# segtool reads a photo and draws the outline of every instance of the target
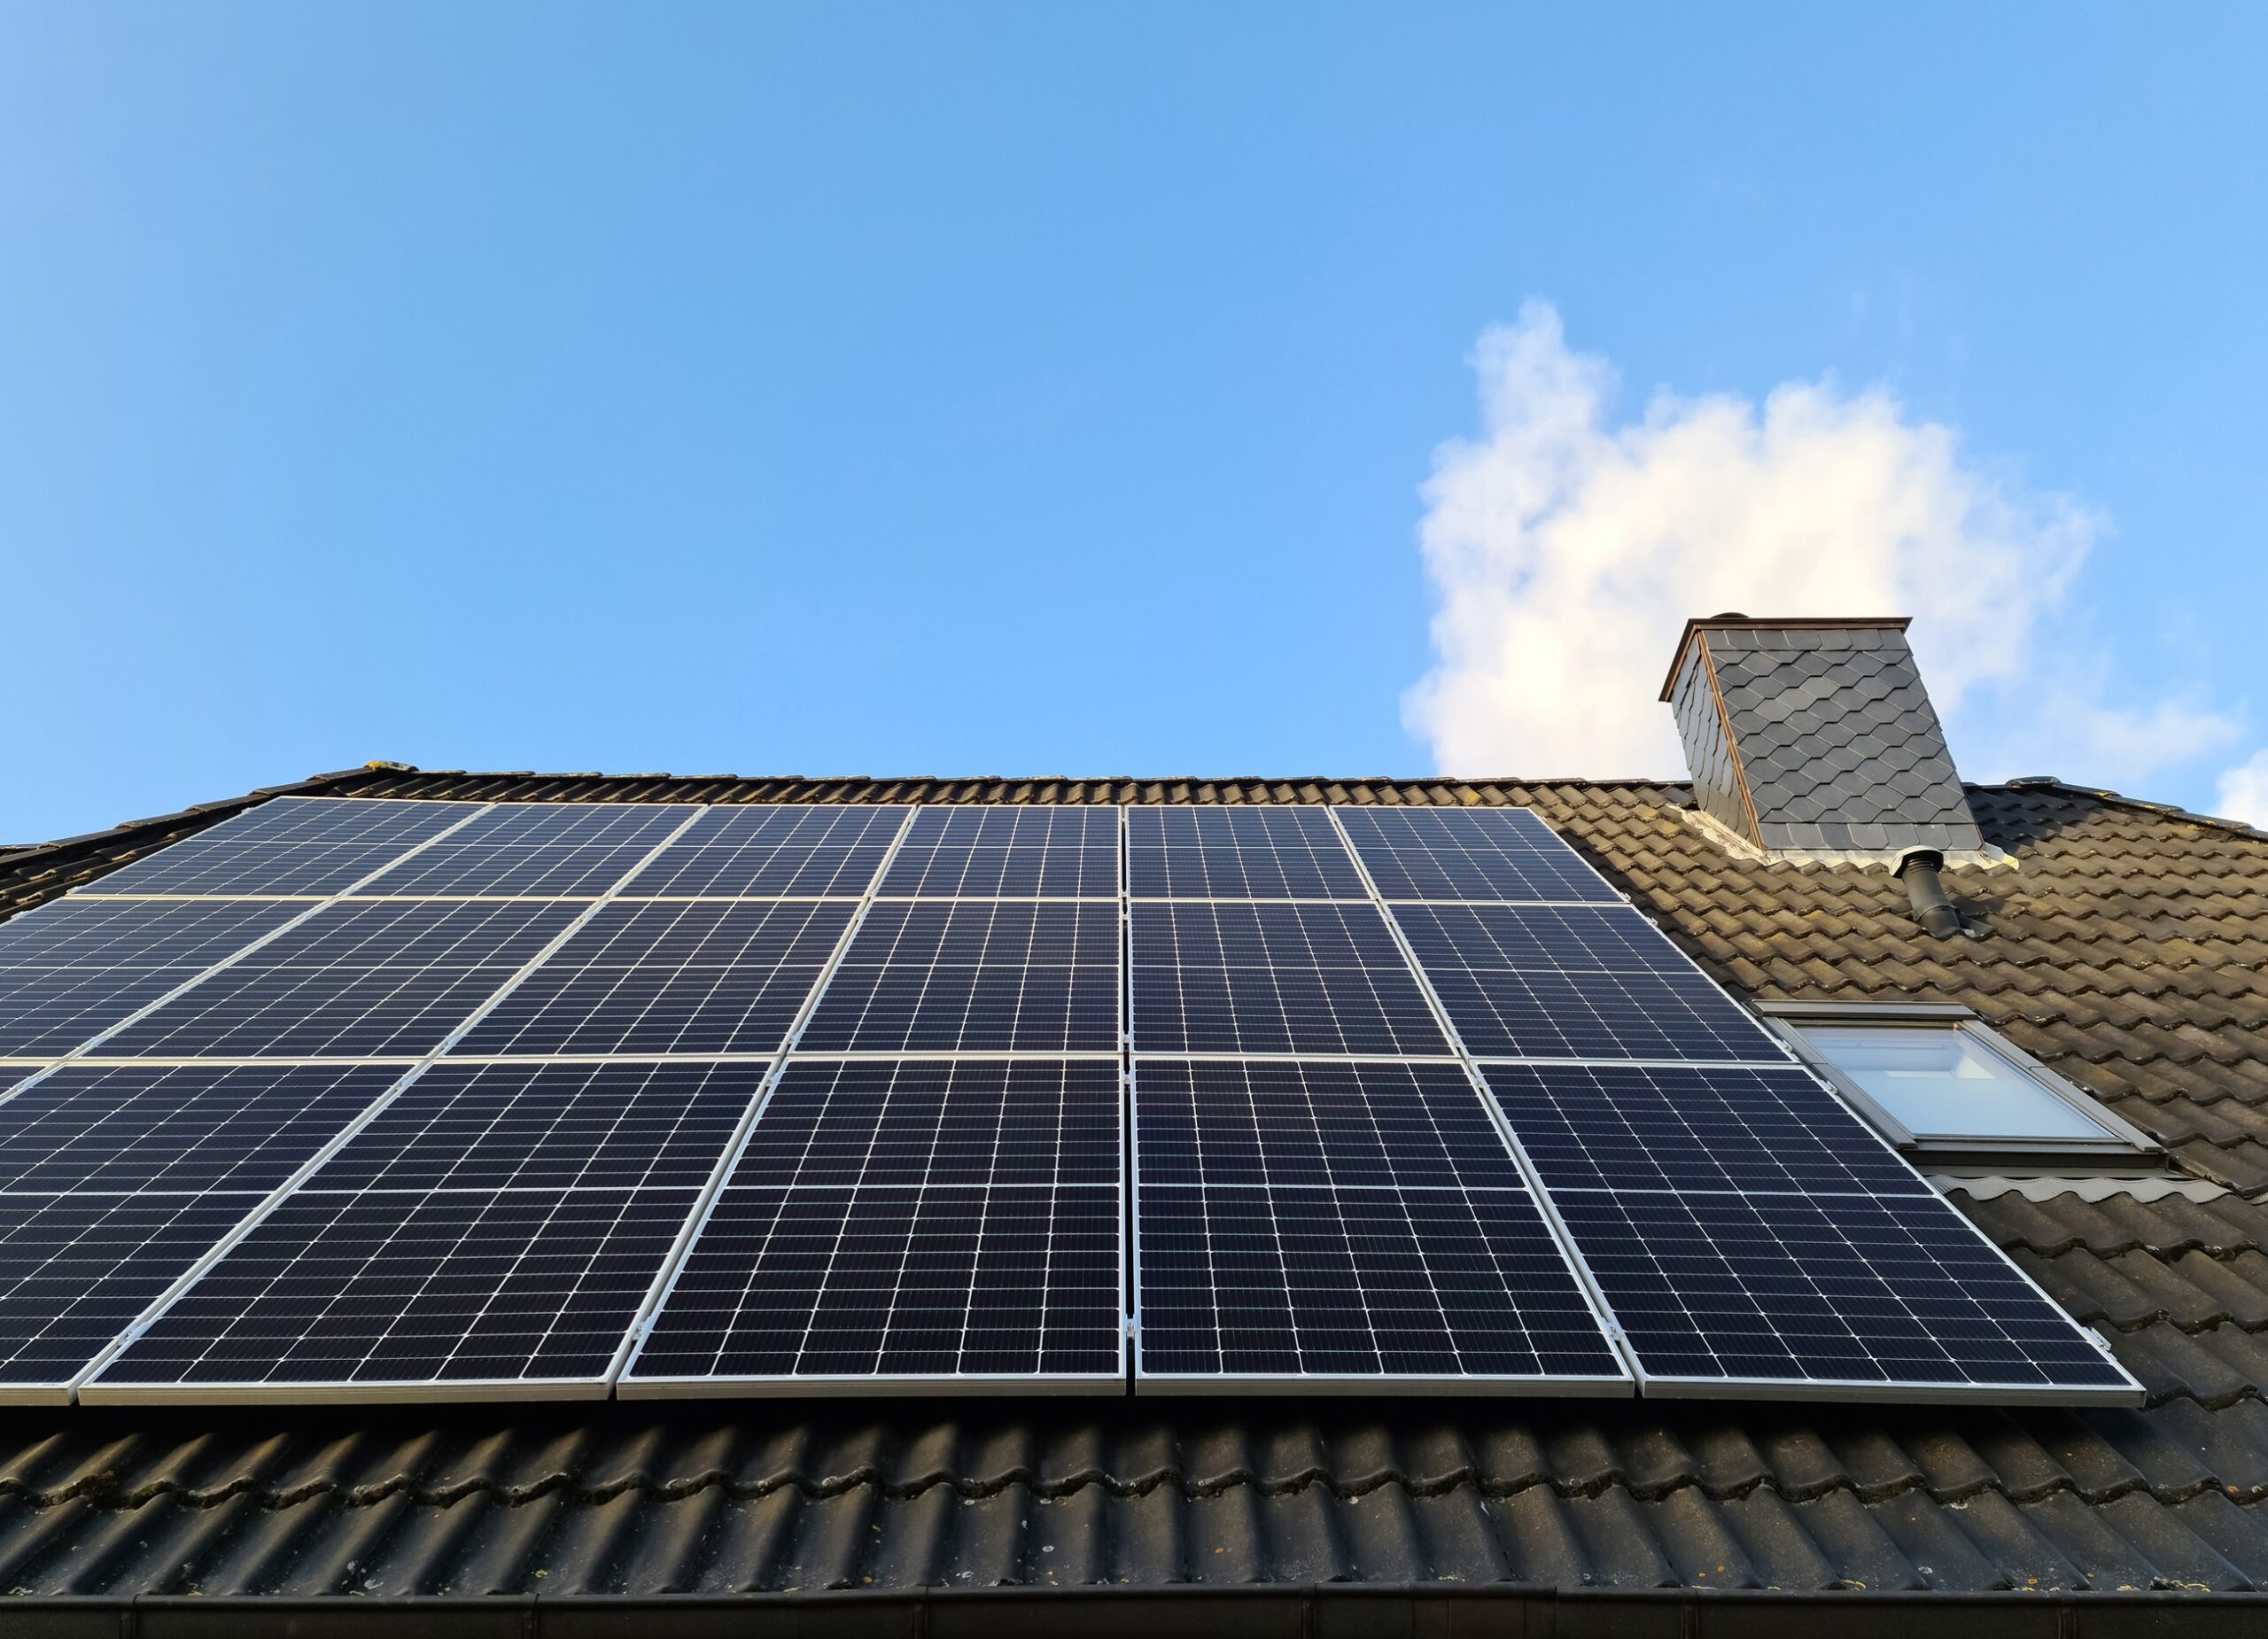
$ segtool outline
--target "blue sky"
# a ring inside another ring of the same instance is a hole
[[[1569,355],[1612,364],[1611,430],[1643,423],[1656,391],[1755,407],[1789,383],[1955,439],[1960,475],[2000,496],[2025,542],[2075,517],[2085,556],[1955,736],[1969,773],[2052,772],[2210,809],[2219,777],[2268,742],[2256,633],[2268,590],[2257,493],[2268,258],[2268,12],[2256,8],[1672,8],[115,6],[0,5],[0,555],[12,595],[0,661],[0,841],[51,837],[378,757],[436,766],[753,773],[1424,773],[1449,752],[1405,697],[1441,661],[1428,625],[1448,594],[1419,548],[1446,441],[1488,439],[1483,334],[1549,302]],[[2042,692],[2075,691],[2124,735],[2032,729]],[[1659,676],[1531,680],[1565,713]],[[1513,773],[1651,772],[1545,765],[1550,739],[1480,742]]]

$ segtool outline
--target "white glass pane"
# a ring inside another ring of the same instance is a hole
[[[2101,1139],[2109,1136],[2102,1127],[1955,1029],[1805,1025],[1802,1032],[1815,1047],[1917,1136],[2005,1138]]]

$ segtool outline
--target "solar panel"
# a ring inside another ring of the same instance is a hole
[[[1369,895],[1326,809],[1313,806],[1257,805],[1254,806],[1137,806],[1127,809],[1129,891],[1135,897],[1233,899],[1313,898],[1364,900]]]
[[[1144,1058],[1136,1069],[1138,1374],[1151,1387],[1365,1387],[1392,1377],[1493,1392],[1627,1392],[1628,1379],[1465,1073],[1456,1065],[1178,1063]]]
[[[451,1050],[461,1055],[773,1053],[777,1050],[851,919],[855,906],[849,902],[616,901],[604,906]]]
[[[799,1039],[804,1052],[1116,1052],[1119,1037],[1119,921],[1116,903],[1009,901],[876,902],[858,927]]]
[[[1448,1055],[1452,1051],[1381,913],[1371,905],[1136,901],[1131,907],[1130,974],[1135,1050],[1146,1053]]]
[[[1522,808],[1350,807],[1333,810],[1382,898],[1389,901],[1619,902],[1620,897],[1536,815]]]
[[[1551,906],[1396,905],[1391,909],[1466,1049],[1478,1058],[1658,1060],[1785,1062],[1788,1056],[1751,1014],[1715,986],[1637,911],[1628,906]]]
[[[2132,1380],[1903,1161],[1804,1070],[1685,1067],[1489,1065],[1485,1075],[1637,1356],[1647,1393],[1847,1391],[1860,1385],[1913,1395],[2131,1399]]]
[[[559,1190],[596,1187],[697,1189],[706,1182],[761,1084],[766,1066],[759,1062],[711,1065],[639,1063],[457,1065],[443,1061],[417,1076],[309,1181],[309,1187],[330,1191]]]
[[[807,804],[709,808],[624,889],[623,898],[682,897],[825,897],[856,898],[866,893],[906,816],[905,807],[839,804]]]
[[[877,891],[883,897],[1113,897],[1118,893],[1119,812],[1115,806],[919,807]]]
[[[356,891],[371,896],[592,897],[605,894],[699,810],[683,805],[580,804],[506,804],[492,808],[455,833],[413,855]]]
[[[485,1000],[573,920],[579,910],[573,905],[509,902],[466,903],[346,901],[333,903],[245,959],[216,973],[103,1043],[105,1055],[124,1057],[416,1057],[437,1046]]]
[[[0,1402],[65,1398],[68,1385],[148,1307],[259,1205],[263,1197],[248,1192],[201,1194],[147,1192],[130,1195],[50,1195],[9,1199],[0,1232]]]
[[[57,1398],[145,1309],[392,1084],[399,1071],[378,1068],[102,1068],[67,1065],[0,1102],[0,1398]]]
[[[78,891],[84,895],[284,895],[321,897],[339,892],[478,812],[479,804],[369,799],[282,798],[265,803],[99,879]]]
[[[447,1393],[506,1387],[523,1396],[602,1395],[613,1357],[699,1195],[692,1189],[351,1193],[303,1188],[278,1207],[79,1391],[83,1401],[280,1399],[319,1387],[323,1397],[445,1398]]]
[[[72,897],[19,913],[0,926],[0,1055],[42,1059],[68,1053],[305,912],[303,905],[272,902],[158,902]]]
[[[763,1064],[665,1065],[610,1064],[439,1066],[420,1077],[171,1303],[81,1391],[85,1399],[275,1399],[307,1393],[417,1399],[504,1390],[524,1395],[602,1394],[632,1326],[765,1075]]]
[[[251,1192],[260,1196],[277,1187],[398,1080],[401,1070],[392,1066],[98,1066],[74,1064],[61,1067],[0,1102],[0,1194],[12,1200],[58,1192],[93,1193]]]
[[[622,1394],[999,1385],[1119,1387],[1123,1384],[1119,1073],[1108,1061],[791,1063],[768,1101],[618,1387]]]

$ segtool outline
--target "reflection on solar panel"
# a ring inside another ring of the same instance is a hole
[[[0,1103],[0,1396],[53,1398],[156,1299],[261,1201],[390,1086],[399,1072],[388,1068],[94,1068],[67,1065]]]
[[[1458,809],[1414,806],[1407,807],[1342,807],[1334,811],[1382,898],[1391,901],[1618,902],[1619,896],[1534,814],[1521,808]]]
[[[1382,1376],[1448,1379],[1471,1387],[1627,1392],[1627,1378],[1464,1070],[1452,1065],[1174,1063],[1145,1059],[1137,1074],[1138,1371],[1153,1387],[1373,1381]]]
[[[1447,1055],[1452,1051],[1379,911],[1372,905],[1138,901],[1131,906],[1130,977],[1135,1049],[1151,1053]]]
[[[465,1055],[770,1053],[777,1050],[853,914],[850,902],[616,901],[602,908],[452,1049]]]
[[[478,804],[429,802],[354,802],[286,798],[257,806],[110,874],[79,890],[85,895],[288,895],[322,897],[343,890],[478,811]]]
[[[627,885],[622,897],[858,897],[867,889],[907,812],[900,806],[768,805],[710,808]]]
[[[297,904],[216,901],[202,903],[105,900],[74,896],[27,911],[0,925],[0,1056],[54,1057],[71,1052],[204,971],[304,913],[307,907]]]
[[[493,807],[447,837],[417,852],[356,891],[377,896],[594,897],[609,890],[698,811],[684,806],[603,804],[521,804]]]
[[[600,1394],[632,1325],[764,1074],[762,1064],[442,1066],[418,1079],[185,1291],[82,1390],[84,1398],[269,1398],[315,1384],[330,1393],[418,1398],[470,1384],[510,1384],[524,1394]]]
[[[1787,1056],[1750,1014],[1717,988],[1636,911],[1631,907],[1397,905],[1391,909],[1467,1050],[1480,1058],[1659,1059],[1699,1061],[1786,1061]]]
[[[1043,903],[1012,901],[876,902],[856,931],[800,1039],[805,1052],[1115,1052],[1119,1037],[1118,915],[1115,903]]]
[[[791,1064],[767,1104],[620,1385],[625,1394],[715,1392],[757,1387],[852,1387],[908,1380],[936,1386],[995,1378],[1029,1387],[1052,1379],[1116,1388],[1122,1384],[1119,1072],[1109,1061]]]
[[[998,806],[919,808],[877,891],[882,897],[1111,897],[1118,893],[1119,812],[1111,806]]]
[[[1368,894],[1326,809],[1284,805],[1244,807],[1138,806],[1127,809],[1129,891],[1136,897],[1367,899]]]
[[[1805,1071],[1692,1068],[1487,1066],[1487,1076],[1637,1355],[1650,1393],[1711,1392],[1748,1381],[1789,1392],[1804,1384],[2076,1397],[2093,1390],[2126,1398],[2132,1381],[1963,1219]]]
[[[552,903],[337,902],[236,964],[220,971],[105,1042],[104,1053],[123,1057],[284,1057],[418,1055],[438,1045],[482,1002],[576,918],[578,906]]]

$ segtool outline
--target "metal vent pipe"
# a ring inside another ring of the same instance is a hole
[[[1941,939],[1954,936],[1961,931],[1961,919],[1944,889],[1938,874],[1944,865],[1944,854],[1935,850],[1914,850],[1907,853],[1899,863],[1897,874],[1906,885],[1914,918],[1931,936]]]

